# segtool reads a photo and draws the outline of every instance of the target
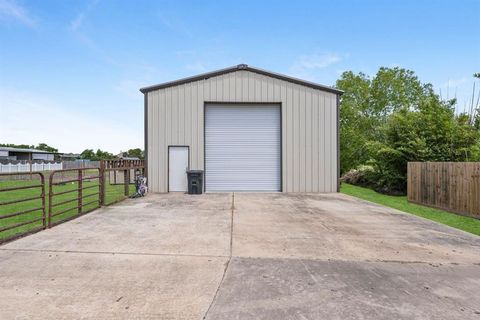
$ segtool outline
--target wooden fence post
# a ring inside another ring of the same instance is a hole
[[[129,169],[125,169],[124,172],[124,195],[127,196],[129,195],[129,179],[130,171]]]

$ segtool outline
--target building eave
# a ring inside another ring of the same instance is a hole
[[[206,73],[177,80],[141,88],[140,91],[145,94],[151,91],[162,89],[196,81],[205,80],[217,76],[243,70],[252,72],[270,77],[316,89],[340,95],[342,95],[343,91],[335,88],[300,79],[293,77],[249,66],[245,64],[239,64],[239,65]]]

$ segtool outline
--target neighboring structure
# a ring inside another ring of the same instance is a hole
[[[204,185],[206,191],[272,191],[295,192],[337,192],[339,187],[339,136],[338,132],[339,100],[342,91],[332,88],[247,66],[242,64],[237,66],[184,79],[139,89],[144,94],[145,108],[145,153],[149,190],[155,192],[186,191],[186,168],[205,170]]]
[[[65,154],[60,154],[60,160],[65,161],[75,161],[81,159],[81,155],[80,154],[68,153],[63,153]]]
[[[135,157],[125,156],[123,152],[119,152],[121,153],[117,154],[116,158],[122,160],[140,160],[140,158],[139,157]]]
[[[53,161],[55,153],[41,150],[33,149],[27,149],[8,147],[0,147],[0,160],[36,160]]]

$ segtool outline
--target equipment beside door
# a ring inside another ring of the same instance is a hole
[[[169,190],[171,192],[177,191],[182,192],[187,192],[187,175],[186,173],[189,168],[189,146],[169,146],[168,164],[169,172],[168,174]]]

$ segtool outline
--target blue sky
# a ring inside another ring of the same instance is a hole
[[[143,146],[143,98],[138,89],[143,86],[154,84],[242,63],[330,85],[346,70],[374,75],[380,66],[397,66],[414,70],[422,81],[431,83],[446,96],[448,87],[450,98],[456,91],[461,111],[472,93],[473,72],[480,72],[480,1],[244,1],[118,1],[108,0],[86,1],[50,1],[0,0],[0,143],[34,143],[45,142],[65,152],[79,152],[86,148],[99,148],[113,152]]]

